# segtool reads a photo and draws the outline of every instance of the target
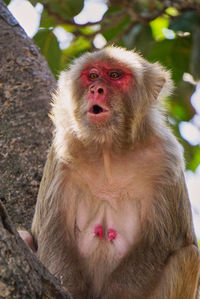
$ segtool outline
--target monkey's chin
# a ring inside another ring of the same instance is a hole
[[[90,112],[87,113],[88,119],[91,122],[95,124],[102,124],[106,122],[110,119],[110,111],[105,111],[101,112],[97,114]]]

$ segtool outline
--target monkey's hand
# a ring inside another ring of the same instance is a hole
[[[20,236],[30,249],[34,252],[36,252],[36,247],[34,243],[33,236],[27,231],[23,230],[19,230],[18,232]]]

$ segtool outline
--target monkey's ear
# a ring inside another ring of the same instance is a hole
[[[174,86],[171,77],[170,71],[165,70],[159,63],[157,63],[151,64],[149,62],[145,70],[144,79],[145,86],[148,94],[148,97],[154,100],[160,99],[166,97],[171,94],[172,91]]]

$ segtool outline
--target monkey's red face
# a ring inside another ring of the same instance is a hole
[[[130,89],[130,85],[132,85],[132,75],[130,71],[124,67],[113,65],[106,63],[96,62],[91,65],[87,65],[85,69],[82,72],[80,78],[82,84],[84,88],[87,92],[86,96],[86,100],[88,105],[88,109],[87,113],[89,121],[96,123],[100,123],[105,122],[110,119],[112,112],[111,107],[113,98],[117,95],[121,96],[126,94]]]

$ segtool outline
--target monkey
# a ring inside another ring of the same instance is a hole
[[[50,272],[59,278],[64,288],[68,289],[75,298],[92,299],[197,299],[200,271],[200,255],[194,231],[190,204],[184,176],[184,161],[181,147],[167,123],[163,99],[171,94],[173,87],[170,72],[158,63],[150,63],[134,50],[130,51],[119,47],[111,46],[92,53],[87,53],[76,59],[59,77],[57,90],[53,96],[51,115],[54,126],[53,140],[48,156],[37,200],[32,226],[32,234],[37,247],[37,255]]]

